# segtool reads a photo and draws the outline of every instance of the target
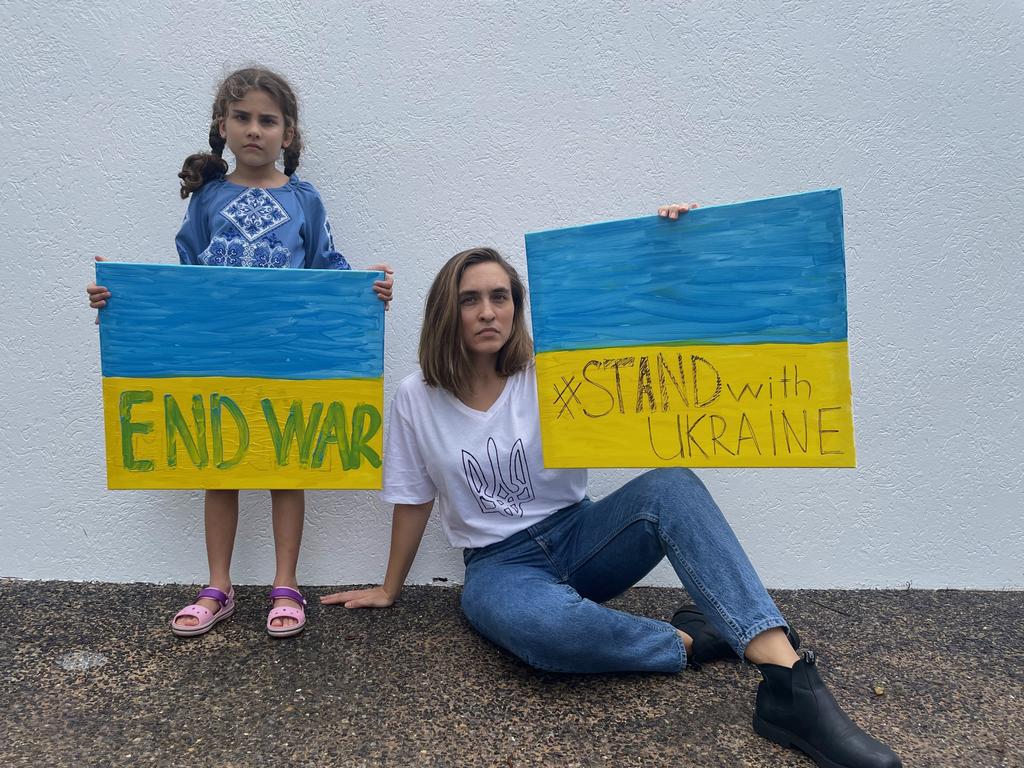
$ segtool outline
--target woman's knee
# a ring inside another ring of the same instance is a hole
[[[644,493],[658,511],[660,521],[663,526],[674,520],[685,521],[688,526],[700,521],[698,525],[709,524],[719,520],[722,516],[721,511],[702,482],[692,470],[681,467],[653,469],[641,477],[645,480]]]
[[[707,494],[704,485],[694,472],[688,468],[682,467],[666,467],[650,470],[641,476],[648,492],[670,497],[682,493],[691,494],[695,493]]]

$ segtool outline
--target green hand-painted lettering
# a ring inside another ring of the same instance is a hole
[[[351,446],[352,462],[357,469],[360,463],[360,454],[363,454],[374,468],[379,468],[381,464],[381,457],[368,444],[380,429],[381,423],[381,416],[379,412],[374,406],[364,403],[360,403],[354,408],[352,419],[352,433]]]
[[[343,470],[350,470],[353,464],[350,450],[344,405],[337,402],[330,402],[318,438],[311,465],[314,470],[322,466],[328,445],[333,444],[338,445]]]
[[[118,407],[121,435],[122,462],[126,470],[147,472],[154,470],[154,461],[146,459],[137,459],[134,454],[133,438],[135,434],[149,434],[152,430],[153,422],[131,422],[131,410],[134,405],[153,401],[153,393],[149,390],[127,390],[120,393]]]
[[[177,443],[176,434],[181,437],[192,463],[198,468],[204,468],[209,460],[206,442],[206,429],[205,410],[202,396],[197,394],[192,397],[192,413],[195,426],[195,436],[190,430],[173,395],[165,394],[164,399],[167,463],[169,467],[177,467]]]
[[[299,450],[299,462],[301,466],[309,466],[311,448],[323,408],[322,402],[316,402],[311,406],[308,425],[303,416],[302,401],[294,400],[291,404],[283,432],[277,419],[271,400],[267,398],[260,401],[274,446],[277,465],[282,467],[288,464],[292,439],[296,440]]]
[[[236,465],[243,459],[248,449],[250,440],[250,432],[246,418],[235,401],[229,397],[214,393],[210,397],[210,415],[213,449],[214,466],[218,469],[227,469]],[[234,421],[239,435],[239,444],[233,456],[229,459],[224,459],[223,450],[222,407],[228,412]]]

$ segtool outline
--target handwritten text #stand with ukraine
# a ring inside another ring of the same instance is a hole
[[[853,467],[855,459],[847,337],[847,312],[841,192],[835,189],[697,209],[675,221],[655,216],[528,234],[526,240],[544,454],[547,467],[638,467],[677,466],[756,467]]]

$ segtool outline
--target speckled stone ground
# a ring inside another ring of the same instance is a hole
[[[184,641],[171,636],[165,622],[193,594],[193,587],[0,581],[0,610],[4,618],[0,688],[0,766],[453,766],[811,766],[808,759],[758,738],[749,727],[757,670],[736,664],[718,664],[677,675],[562,676],[535,672],[474,634],[460,616],[456,588],[410,587],[392,610],[355,612],[311,606],[309,628],[298,640],[272,640],[263,633],[266,588],[240,587],[238,614],[204,637]],[[818,655],[823,673],[846,710],[863,726],[898,750],[907,766],[1024,766],[1024,592],[840,591],[774,592],[780,606]],[[617,607],[652,616],[666,618],[684,597],[678,589],[637,589],[615,602]],[[306,588],[308,598],[334,590]]]

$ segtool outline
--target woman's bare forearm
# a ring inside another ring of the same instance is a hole
[[[394,508],[389,558],[383,588],[392,600],[397,599],[417,553],[434,501],[419,505],[396,504]]]

